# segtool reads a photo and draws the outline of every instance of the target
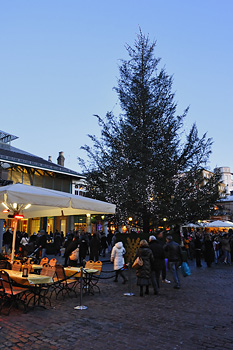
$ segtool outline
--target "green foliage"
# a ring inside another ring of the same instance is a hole
[[[216,189],[217,177],[213,176],[209,184],[202,185],[200,171],[206,163],[211,152],[212,141],[206,137],[206,133],[199,139],[197,128],[194,124],[184,140],[183,122],[188,112],[188,107],[182,115],[176,115],[176,105],[172,88],[173,78],[166,73],[165,69],[158,70],[160,59],[154,57],[155,43],[150,43],[148,38],[140,31],[134,46],[126,46],[129,56],[129,60],[123,60],[119,68],[120,75],[116,89],[122,110],[122,114],[116,117],[110,112],[106,113],[106,118],[97,117],[101,128],[101,139],[89,134],[93,147],[86,145],[82,147],[87,153],[90,161],[86,164],[80,159],[90,184],[90,193],[93,197],[112,202],[117,205],[117,221],[123,224],[130,215],[143,228],[144,232],[149,232],[150,222],[155,226],[159,225],[165,216],[170,224],[172,224],[196,217],[201,218],[209,213],[210,206],[217,197]]]

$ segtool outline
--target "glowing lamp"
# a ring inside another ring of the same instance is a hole
[[[5,209],[4,208],[3,213],[8,213],[9,211],[9,209]]]
[[[24,219],[24,215],[19,214],[15,214],[14,217],[16,219]]]
[[[5,208],[9,210],[8,206],[3,202],[2,203],[2,204]]]

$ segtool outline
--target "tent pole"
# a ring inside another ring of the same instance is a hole
[[[17,220],[18,222],[17,218],[14,218],[14,230],[13,234],[12,249],[11,258],[11,262],[12,264],[14,260],[15,250],[15,244],[16,238],[17,224]]]
[[[0,253],[2,253],[3,238],[3,224],[4,220],[2,219],[0,219]]]

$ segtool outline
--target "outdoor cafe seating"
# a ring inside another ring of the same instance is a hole
[[[55,258],[53,258],[49,260],[49,264],[50,266],[54,266],[55,267],[57,263],[57,259]]]
[[[15,260],[12,265],[11,269],[15,271],[20,271],[22,267],[22,265],[20,261],[16,260]]]
[[[14,286],[11,279],[9,275],[6,271],[2,270],[0,270],[0,286],[1,296],[0,313],[4,307],[8,305],[7,312],[8,316],[13,306],[19,307],[19,304],[23,305],[24,309],[25,312],[27,308],[27,296],[29,292],[28,288],[18,287],[19,286]]]
[[[56,264],[55,269],[56,267],[56,276],[54,280],[54,288],[56,295],[56,300],[61,292],[62,297],[64,298],[66,294],[70,295],[70,293],[74,293],[76,297],[77,295],[76,288],[79,283],[78,279],[72,278],[68,278],[66,275],[65,270],[63,266],[59,264]]]
[[[83,267],[82,283],[82,287],[84,292],[90,294],[94,294],[94,287],[96,286],[99,291],[100,291],[99,287],[95,285],[97,285],[102,268],[102,263],[101,261],[97,262],[91,261],[91,260],[86,262],[84,269]],[[80,282],[81,276],[81,268],[79,267],[67,267],[65,268],[64,268],[66,275],[69,277],[78,279]]]
[[[21,306],[26,311],[39,306],[46,308],[47,304],[51,306],[52,297],[55,293],[55,297],[53,300],[57,299],[61,294],[63,298],[73,296],[82,295],[84,291],[87,294],[94,294],[94,288],[100,289],[97,285],[102,267],[102,262],[88,261],[84,268],[76,267],[69,267],[65,268],[59,264],[53,266],[57,259],[51,259],[50,262],[48,258],[42,260],[41,265],[37,265],[28,259],[26,262],[22,263],[18,260],[15,260],[12,265],[6,260],[1,260],[0,271],[0,313],[6,309],[7,316],[13,307]],[[81,271],[83,272],[81,277]]]
[[[42,265],[43,267],[43,265],[48,263],[49,261],[50,260],[46,257],[42,258],[40,261],[40,265]]]
[[[6,306],[10,304],[10,310],[14,304],[16,307],[20,301],[23,302],[25,310],[39,306],[43,307],[47,300],[51,306],[50,301],[46,294],[48,290],[44,287],[53,284],[53,278],[48,275],[39,275],[34,273],[28,273],[28,268],[24,266],[23,271],[20,271],[9,269],[0,270],[1,282],[1,307]],[[24,298],[15,298],[19,295],[19,296],[23,295]],[[8,284],[8,287],[5,285]],[[11,296],[11,298],[8,297]]]
[[[100,261],[95,261],[97,262],[91,261],[87,261],[85,265],[85,269],[87,273],[87,281],[89,290],[89,294],[90,293],[94,294],[94,288],[97,288],[100,294],[100,289],[98,285],[99,280],[102,269],[102,262]],[[93,270],[97,271],[95,273],[91,273],[91,271],[95,271]]]

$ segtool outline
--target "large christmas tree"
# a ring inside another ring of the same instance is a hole
[[[183,125],[188,109],[181,115],[176,114],[177,107],[172,90],[172,77],[168,75],[164,69],[158,69],[160,59],[154,58],[155,43],[150,43],[149,38],[140,31],[134,46],[126,46],[130,58],[121,62],[118,84],[115,89],[119,98],[122,114],[116,117],[111,112],[106,114],[105,119],[97,116],[101,130],[101,138],[89,135],[93,143],[93,147],[86,145],[82,147],[88,154],[90,160],[86,163],[80,159],[89,182],[91,196],[117,204],[117,220],[120,224],[125,222],[129,216],[143,228],[144,232],[148,232],[150,226],[157,226],[166,218],[168,224],[180,223],[190,219],[195,220],[208,217],[212,205],[218,197],[218,176],[214,173],[211,179],[204,183],[201,172],[211,152],[212,141],[206,137],[206,134],[199,138],[196,125],[194,124],[185,139]]]

